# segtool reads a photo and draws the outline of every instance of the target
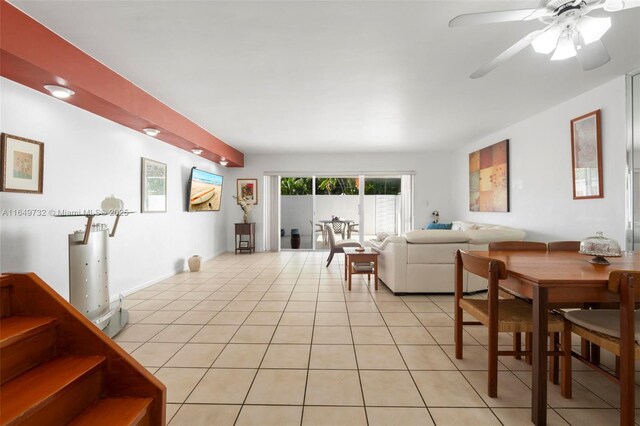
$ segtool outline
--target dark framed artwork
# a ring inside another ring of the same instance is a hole
[[[573,199],[584,199],[603,198],[603,176],[601,130],[601,110],[597,110],[571,120],[571,143],[572,161]]]
[[[509,140],[505,140],[469,154],[469,211],[484,212],[509,212]]]
[[[142,158],[142,164],[141,168],[142,172],[141,181],[141,212],[145,213],[156,212],[166,212],[167,200],[167,165],[147,158]]]
[[[240,199],[244,198],[248,204],[257,205],[258,203],[258,192],[257,179],[237,179],[237,203],[240,204]]]
[[[29,139],[23,138],[18,136],[2,133],[0,150],[1,156],[2,172],[0,176],[0,186],[2,191],[41,194],[43,194],[44,143]]]

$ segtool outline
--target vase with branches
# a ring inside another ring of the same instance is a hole
[[[237,201],[241,208],[243,212],[243,222],[245,223],[249,223],[249,213],[253,205],[249,203],[250,200],[243,195],[242,197],[233,196]]]

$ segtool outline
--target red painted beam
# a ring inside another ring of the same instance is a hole
[[[41,92],[49,94],[43,86],[47,84],[61,85],[75,91],[75,95],[64,101],[137,131],[150,127],[162,131],[156,138],[183,149],[201,148],[203,152],[201,156],[217,163],[223,157],[229,161],[229,166],[244,167],[244,155],[161,102],[118,74],[69,43],[4,0],[0,0],[0,75]]]

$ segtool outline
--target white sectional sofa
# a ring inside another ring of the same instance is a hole
[[[488,243],[502,241],[522,241],[526,235],[523,230],[496,225],[454,221],[451,230],[419,230],[411,231],[401,236],[390,236],[382,240],[370,240],[365,243],[380,253],[379,262],[379,278],[395,293],[454,293],[454,283],[455,253],[458,249],[467,250],[487,250]],[[472,292],[486,289],[486,281],[464,273],[464,292]]]

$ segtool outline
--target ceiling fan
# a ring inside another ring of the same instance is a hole
[[[576,56],[583,70],[592,70],[609,62],[610,56],[600,38],[611,28],[611,18],[586,16],[599,8],[611,13],[640,6],[640,0],[541,0],[538,8],[477,13],[459,15],[449,22],[449,27],[504,22],[538,20],[547,25],[543,29],[533,31],[474,72],[470,77],[475,79],[482,77],[502,63],[515,55],[531,44],[536,52],[547,54],[553,53],[550,60],[561,60]]]

